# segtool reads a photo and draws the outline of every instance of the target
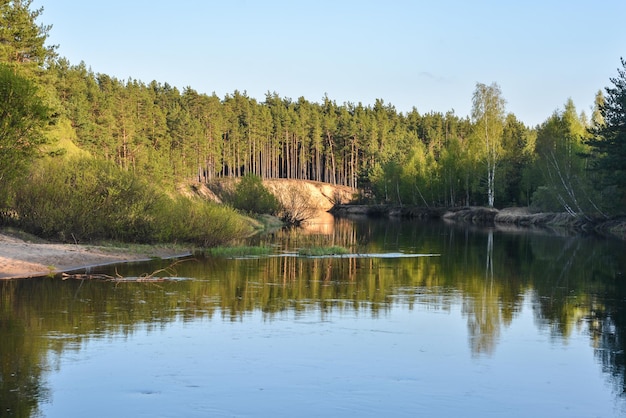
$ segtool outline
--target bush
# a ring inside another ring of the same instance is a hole
[[[179,197],[165,201],[155,220],[155,239],[160,242],[183,242],[192,243],[205,248],[227,243],[236,238],[240,238],[251,233],[252,227],[235,211],[228,207],[197,199],[191,199],[183,197]]]
[[[15,225],[27,231],[43,237],[73,242],[105,239],[129,242],[187,242],[206,246],[224,242],[247,233],[250,227],[234,210],[199,200],[195,201],[185,198],[171,198],[148,182],[108,162],[89,158],[73,158],[65,160],[50,159],[42,161],[16,190],[13,205]]]
[[[217,246],[208,249],[205,253],[210,256],[215,257],[233,258],[238,257],[252,257],[265,256],[270,254],[275,250],[271,247],[267,246]]]
[[[30,175],[16,190],[14,205],[17,216],[18,226],[34,234],[63,241],[106,238],[127,241],[146,241],[150,235],[150,213],[152,208],[158,201],[158,196],[147,183],[141,181],[131,174],[120,170],[113,164],[93,159],[81,158],[73,158],[66,160],[44,160],[32,169]]]
[[[231,203],[234,208],[248,212],[260,214],[268,214],[275,215],[281,211],[281,205],[278,199],[270,192],[265,188],[260,177],[252,174],[248,174],[241,178],[234,191]]]

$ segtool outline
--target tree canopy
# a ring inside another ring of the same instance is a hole
[[[500,88],[495,82],[488,86],[481,83],[477,83],[472,102],[472,117],[475,123],[475,131],[480,140],[483,144],[482,149],[481,158],[485,161],[487,169],[487,198],[489,207],[493,207],[495,200],[495,181],[496,167],[499,161],[502,157],[502,142],[504,126],[505,112],[505,102]]]
[[[0,63],[0,184],[4,184],[20,174],[20,170],[24,168],[38,145],[44,141],[43,129],[49,117],[49,110],[39,97],[36,85],[31,81],[15,73],[13,69],[4,64]]]
[[[421,112],[415,108],[404,114],[380,98],[371,105],[347,102],[340,105],[327,96],[315,103],[303,97],[293,100],[268,91],[263,100],[252,98],[244,91],[234,91],[223,98],[198,92],[189,86],[181,90],[163,81],[122,80],[92,70],[84,63],[74,64],[56,56],[56,47],[46,44],[50,26],[37,23],[44,9],[31,10],[31,0],[0,0],[0,92],[3,96],[0,145],[0,175],[6,177],[19,165],[26,166],[44,138],[57,143],[57,149],[77,149],[91,158],[113,164],[117,169],[168,190],[185,181],[211,182],[219,178],[253,176],[262,179],[280,178],[319,181],[356,188],[362,202],[435,206],[487,205],[491,206],[532,205],[543,210],[566,210],[572,214],[595,212],[607,214],[623,211],[624,204],[626,69],[620,69],[605,97],[598,95],[591,122],[582,114],[578,115],[571,99],[540,125],[531,129],[505,110],[505,97],[498,84],[477,83],[472,99],[472,118],[449,112]]]
[[[593,137],[589,143],[594,150],[593,159],[593,167],[600,175],[599,186],[607,193],[614,196],[616,200],[623,206],[626,202],[626,60],[621,59],[622,68],[618,68],[618,76],[610,79],[613,86],[605,88],[606,96],[598,105],[600,117],[591,132]]]
[[[56,56],[56,46],[45,45],[52,25],[36,24],[37,20],[43,12],[43,7],[31,11],[32,0],[0,0],[0,62],[23,64],[34,64],[40,67]]]

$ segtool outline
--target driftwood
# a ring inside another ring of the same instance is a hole
[[[86,273],[62,273],[61,277],[63,281],[68,279],[83,280],[98,280],[109,281],[118,283],[127,282],[160,282],[177,280],[181,280],[182,278],[176,276],[175,266],[181,263],[196,259],[189,258],[184,259],[179,259],[173,262],[167,267],[156,270],[151,273],[146,273],[140,276],[134,277],[121,276],[116,269],[115,276],[104,274],[94,273],[96,274]],[[166,275],[158,275],[162,273]]]

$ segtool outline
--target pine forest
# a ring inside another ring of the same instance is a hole
[[[182,182],[210,183],[222,179],[254,175],[264,179],[311,180],[355,188],[355,202],[433,207],[484,206],[496,207],[529,206],[541,211],[563,211],[576,215],[608,217],[623,212],[625,200],[626,63],[604,89],[600,85],[591,115],[579,111],[569,98],[538,126],[527,126],[506,109],[505,95],[497,83],[476,83],[470,116],[413,109],[403,113],[380,98],[372,105],[338,103],[326,96],[315,102],[303,97],[293,99],[268,91],[262,101],[249,97],[245,91],[235,91],[223,97],[198,92],[191,86],[180,90],[166,82],[117,79],[94,71],[84,62],[73,64],[56,54],[57,47],[46,45],[49,27],[38,23],[43,9],[31,10],[31,1],[0,1],[0,182],[0,208],[5,223],[11,219],[26,223],[26,208],[32,211],[45,199],[56,199],[44,193],[49,183],[102,197],[101,207],[116,197],[132,205],[133,186],[169,194]],[[102,190],[82,189],[76,177],[93,175]],[[43,233],[47,227],[40,225],[33,227]]]

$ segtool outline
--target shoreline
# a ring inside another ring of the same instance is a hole
[[[367,205],[336,205],[329,212],[338,217],[355,216],[362,216],[376,218],[394,218],[432,220],[436,220],[485,226],[514,226],[522,228],[540,228],[569,230],[580,233],[592,233],[626,241],[626,217],[602,218],[592,218],[555,212],[537,213],[525,207],[516,207],[499,209],[483,207],[428,208],[415,206]]]
[[[181,258],[193,255],[191,251],[159,246],[140,246],[133,248],[108,247],[92,245],[46,243],[32,242],[4,233],[0,231],[0,280],[24,279],[56,275],[66,272],[76,272],[106,265],[148,261],[155,258],[168,259]]]
[[[64,273],[87,271],[94,268],[107,265],[149,261],[153,259],[173,259],[193,256],[193,250],[154,245],[140,245],[129,247],[115,247],[81,244],[63,244],[46,242],[33,237],[33,242],[27,238],[20,238],[9,232],[0,230],[0,280],[23,279],[58,275]],[[602,219],[586,219],[562,213],[533,213],[526,208],[508,208],[499,210],[490,208],[479,207],[446,209],[437,207],[433,209],[407,206],[401,207],[377,205],[336,205],[329,212],[335,216],[362,216],[376,218],[380,217],[433,220],[489,226],[568,230],[580,233],[593,233],[626,241],[626,218]]]

